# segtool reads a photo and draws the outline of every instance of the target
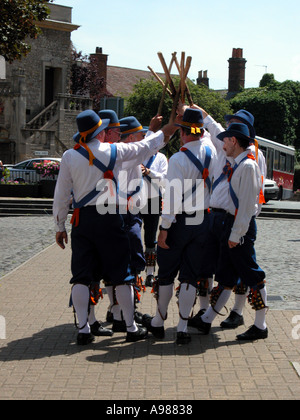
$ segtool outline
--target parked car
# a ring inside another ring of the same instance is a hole
[[[267,202],[270,200],[278,200],[279,198],[279,188],[275,180],[265,179],[264,191],[265,201]]]
[[[34,164],[42,163],[47,161],[60,163],[62,159],[58,158],[53,158],[39,158],[26,160],[21,162],[14,165],[5,165],[6,168],[9,169],[10,174],[9,175],[8,180],[22,182],[31,183],[35,183],[39,181],[41,177],[37,170],[34,168]]]

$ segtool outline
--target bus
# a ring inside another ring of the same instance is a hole
[[[294,175],[295,155],[295,151],[294,147],[281,144],[258,136],[256,136],[259,146],[265,157],[267,166],[267,178],[276,181],[279,188],[279,199],[290,199],[293,195]]]

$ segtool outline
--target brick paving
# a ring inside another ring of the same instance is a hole
[[[236,334],[245,330],[244,326],[235,331],[226,331],[219,328],[220,317],[215,321],[211,335],[203,337],[192,329],[192,344],[178,347],[175,343],[178,312],[175,297],[172,301],[166,326],[166,338],[162,341],[156,341],[151,337],[144,342],[126,343],[124,333],[115,334],[112,338],[97,338],[93,344],[82,348],[75,344],[77,334],[73,324],[72,310],[68,307],[70,288],[70,246],[64,252],[54,245],[43,251],[4,277],[0,278],[0,323],[6,320],[6,340],[0,334],[0,400],[78,400],[82,399],[103,400],[213,400],[226,399],[243,400],[252,399],[275,400],[300,400],[300,310],[270,310],[267,316],[269,335],[268,340],[251,343],[240,343],[235,340]],[[142,297],[140,309],[145,313],[154,313],[156,304],[149,290]],[[104,320],[109,299],[105,294],[96,311],[99,319]],[[247,306],[245,313],[246,328],[252,324],[253,311]]]

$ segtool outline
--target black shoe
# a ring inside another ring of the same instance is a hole
[[[123,321],[117,320],[113,320],[113,323],[112,328],[113,332],[127,332],[127,329],[126,324],[124,320]]]
[[[138,330],[135,332],[127,332],[126,342],[135,342],[146,339],[148,335],[148,332],[146,328],[139,326],[138,325]]]
[[[145,286],[148,287],[153,287],[153,283],[155,279],[155,276],[153,275],[149,275],[146,277]]]
[[[134,319],[137,324],[142,324],[142,322],[143,314],[137,311],[135,311],[134,315]]]
[[[97,321],[94,324],[90,325],[91,330],[91,334],[92,334],[95,336],[111,336],[113,335],[113,331],[111,329],[105,328]]]
[[[77,345],[87,345],[91,343],[95,340],[94,336],[90,333],[79,333],[77,337]]]
[[[108,323],[112,323],[113,321],[113,313],[111,311],[107,311],[106,318],[106,322]]]
[[[200,318],[202,317],[198,317],[194,320],[194,324],[193,326],[198,329],[199,332],[203,335],[208,335],[210,331],[211,327],[211,325],[210,323],[206,323]]]
[[[233,311],[232,310],[228,318],[221,323],[220,326],[225,329],[235,329],[240,326],[244,324],[244,320],[243,316],[240,315]]]
[[[148,331],[151,332],[154,337],[159,339],[163,339],[165,336],[165,332],[164,327],[153,327],[151,324],[153,317],[147,314],[143,315],[142,325],[147,328]]]
[[[191,335],[189,333],[183,332],[177,332],[177,335],[176,344],[179,345],[183,344],[181,345],[187,344],[191,342]]]
[[[188,322],[188,326],[191,327],[197,328],[197,319],[201,317],[206,311],[205,309],[201,309],[194,317],[189,319]]]
[[[253,325],[249,330],[244,333],[237,336],[237,340],[246,341],[252,341],[262,339],[266,339],[268,336],[268,329],[262,330]]]

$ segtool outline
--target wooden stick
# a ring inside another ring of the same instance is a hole
[[[148,66],[148,68],[156,79],[163,87],[164,89],[165,85],[165,84],[162,79],[158,76],[150,66]],[[175,94],[174,97],[172,93],[169,89],[166,89],[166,91],[172,99],[173,97],[174,99]]]
[[[178,90],[176,94],[176,96],[173,102],[173,105],[170,118],[169,121],[169,123],[173,123],[175,120],[176,116],[176,112],[178,105],[181,92],[181,85],[179,85]]]
[[[186,65],[185,70],[184,77],[185,83],[185,87],[187,96],[189,103],[190,106],[194,105],[190,91],[186,82],[187,77],[190,67],[191,67],[192,57],[188,56],[190,57],[187,57]]]
[[[160,52],[158,52],[158,56],[160,60],[166,76],[166,78],[168,82],[173,96],[175,97],[176,95],[176,89],[173,82],[167,66],[162,53]]]
[[[185,75],[186,73],[185,81],[185,88],[184,88],[187,95],[187,98],[190,106],[194,105],[193,100],[190,91],[186,82],[187,75],[188,73],[188,68],[186,72],[186,68],[184,69],[184,73]],[[176,57],[175,59],[175,63],[176,65],[182,81],[184,77],[184,75],[182,77],[182,71],[177,59]],[[191,62],[191,57],[188,57],[186,67],[188,66],[189,69],[190,68]],[[182,97],[181,100],[184,104],[184,96],[182,100]]]
[[[180,73],[181,81],[181,101],[184,102],[185,92],[185,79],[187,78],[184,78],[185,70],[185,52],[182,52],[181,55]]]
[[[162,97],[159,106],[158,110],[157,115],[161,115],[163,104],[164,104],[165,96],[168,84],[168,83],[167,79],[164,87]],[[171,73],[171,70],[174,62],[176,58],[176,53],[175,51],[172,55],[172,59],[168,71],[169,69],[169,73]]]

